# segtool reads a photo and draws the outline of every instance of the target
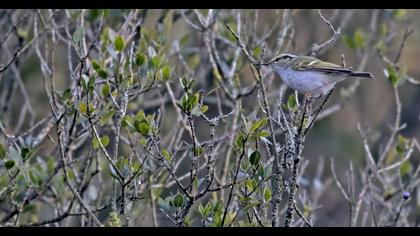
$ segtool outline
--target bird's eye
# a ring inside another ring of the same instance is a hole
[[[282,56],[282,59],[289,59],[294,58],[290,55],[286,54],[287,55]]]
[[[276,61],[283,60],[288,60],[293,58],[294,57],[288,54],[285,54],[281,56],[276,59]]]

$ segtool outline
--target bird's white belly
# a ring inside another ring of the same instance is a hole
[[[293,89],[298,91],[300,93],[309,93],[314,96],[318,96],[323,95],[330,91],[333,87],[335,83],[333,82],[324,75],[320,73],[309,71],[292,71],[289,69],[278,71],[278,72],[283,80],[287,85]]]

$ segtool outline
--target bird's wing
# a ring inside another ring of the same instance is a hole
[[[312,57],[307,57],[307,59],[292,65],[294,69],[298,70],[307,71],[312,71],[331,72],[348,73],[352,73],[352,71],[348,69],[346,69],[338,65],[331,63],[322,61]]]

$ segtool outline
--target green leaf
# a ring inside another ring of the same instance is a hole
[[[29,148],[25,147],[21,149],[21,156],[23,160],[25,160],[29,157],[31,150]]]
[[[3,159],[5,157],[6,153],[6,151],[3,145],[1,143],[0,145],[0,159]]]
[[[34,185],[39,185],[37,186],[41,185],[42,181],[38,174],[33,170],[29,170],[28,175],[29,173],[29,177],[31,181]]]
[[[183,77],[179,80],[181,80],[181,84],[185,91],[186,90],[188,89],[186,89],[189,83],[187,78],[185,77]]]
[[[288,109],[293,111],[296,107],[297,104],[296,97],[294,94],[290,94],[292,95],[289,95],[288,99],[287,104]]]
[[[169,162],[171,162],[172,159],[170,154],[169,153],[166,149],[163,149],[162,152],[163,157]]]
[[[144,118],[146,117],[144,111],[145,110],[140,110],[136,113],[135,118],[135,119],[140,120],[146,119]]]
[[[95,77],[91,77],[89,80],[87,85],[88,89],[90,92],[93,91],[95,83]]]
[[[243,143],[244,143],[244,139],[242,133],[239,133],[237,137],[236,136],[236,140],[235,142],[238,148],[241,149],[242,149]]]
[[[90,11],[89,9],[89,15],[88,13],[89,17],[89,21],[94,21],[100,14],[100,9],[91,9]]]
[[[81,113],[85,113],[86,115],[87,111],[87,105],[83,102],[79,102],[79,106],[80,110]]]
[[[89,77],[87,75],[83,74],[82,76],[82,80],[81,80],[83,88],[87,90],[88,89]]]
[[[210,214],[212,210],[212,207],[210,203],[207,203],[205,207],[204,207],[201,202],[198,208],[198,209],[200,213],[203,218],[207,218]]]
[[[407,14],[407,10],[405,9],[396,9],[394,12],[394,16],[396,20],[400,20],[404,18]]]
[[[13,168],[14,164],[15,166],[15,161],[13,160],[9,160],[5,162],[5,166],[7,170],[8,168],[8,170],[12,168]]]
[[[145,138],[141,137],[139,141],[139,143],[141,146],[145,146],[147,144],[147,140]]]
[[[263,49],[259,46],[258,46],[256,47],[255,47],[253,51],[254,57],[259,58],[261,54],[262,50]]]
[[[342,38],[344,42],[349,48],[354,49],[356,48],[353,38],[346,34],[345,33],[342,37]]]
[[[96,72],[97,71],[100,69],[100,68],[99,64],[94,60],[92,60],[92,66]]]
[[[215,214],[214,216],[213,223],[214,221],[213,225],[217,227],[222,227],[222,218],[221,214]]]
[[[223,204],[221,200],[212,200],[213,213],[214,212],[220,212],[220,214],[223,208]]]
[[[198,92],[193,95],[195,96],[190,96],[190,98],[189,102],[191,105],[191,107],[193,107],[197,105],[199,101],[200,96]]]
[[[406,144],[408,141],[408,139],[401,135],[398,135],[399,144],[402,145],[406,145]]]
[[[200,109],[201,112],[204,113],[208,111],[208,106],[207,105],[203,105]]]
[[[150,128],[150,126],[145,122],[140,122],[137,120],[135,120],[135,127],[138,132],[140,132],[143,136],[147,136],[149,132]]]
[[[259,151],[254,151],[251,155],[249,161],[250,159],[250,162],[252,165],[257,166],[259,163],[261,156],[261,155]]]
[[[109,143],[109,137],[106,135],[101,138],[101,143],[104,144],[102,145],[106,147]]]
[[[141,123],[139,127],[139,129],[140,133],[144,136],[147,136],[150,130],[150,126],[146,123]]]
[[[167,12],[165,17],[163,21],[164,29],[164,33],[167,35],[171,33],[173,22],[173,18],[174,10],[172,9],[173,10],[168,10],[168,12]]]
[[[118,169],[122,169],[124,165],[124,157],[120,157],[122,158],[119,158],[115,164],[115,165],[117,168]]]
[[[208,215],[211,213],[212,209],[212,205],[209,203],[207,203],[205,207],[205,214]]]
[[[236,214],[235,212],[230,212],[230,211],[226,214],[225,223],[223,224],[228,225],[230,225],[235,218]]]
[[[365,46],[365,40],[363,31],[361,29],[357,29],[354,33],[354,44],[356,48],[364,48]]]
[[[169,66],[164,66],[162,69],[162,78],[165,80],[169,79],[170,75],[171,75],[171,71]]]
[[[388,65],[387,68],[387,73],[386,73],[391,82],[394,87],[396,87],[398,83],[398,81],[399,79],[396,71],[395,68],[390,65]]]
[[[187,34],[181,38],[180,43],[180,49],[183,49],[186,45],[188,43],[189,35],[190,34]]]
[[[188,94],[186,93],[182,96],[181,100],[181,104],[180,104],[183,110],[189,111],[187,109],[188,99],[189,101],[188,96]]]
[[[400,170],[400,175],[402,176],[409,175],[413,169],[413,167],[409,160],[405,161],[402,165],[401,163]]]
[[[123,37],[120,35],[119,35],[115,38],[114,42],[114,46],[116,50],[120,52],[124,49],[125,45],[125,43]]]
[[[70,89],[66,89],[63,93],[62,98],[64,100],[66,100],[70,98],[71,94],[71,90]]]
[[[174,206],[177,207],[182,207],[184,203],[184,199],[182,195],[181,194],[177,194],[174,198]]]
[[[104,136],[100,138],[100,140],[103,146],[106,147],[109,143],[109,137],[106,135],[104,135]],[[100,148],[99,140],[95,137],[93,140],[92,144],[94,149],[96,149]]]
[[[199,180],[198,182],[198,178],[199,177],[195,176],[192,184],[193,188],[193,190],[198,190]]]
[[[85,28],[83,26],[79,26],[75,31],[73,34],[73,40],[75,44],[76,42],[76,44],[81,41],[82,37],[83,38],[85,34]]]
[[[28,30],[22,29],[20,26],[17,30],[17,32],[18,36],[24,39],[26,39],[28,36]]]
[[[250,127],[250,132],[252,133],[259,129],[263,127],[267,124],[268,119],[267,118],[263,118],[259,120],[258,120],[252,124],[251,129]]]
[[[101,78],[106,79],[107,77],[108,76],[106,71],[102,69],[98,69],[97,74],[98,72],[98,74]]]
[[[201,202],[199,206],[198,205],[198,210],[200,214],[202,217],[202,218],[206,218],[207,217],[205,209],[202,204]]]
[[[201,156],[204,151],[205,150],[201,147],[196,147],[195,150],[194,155],[197,156]]]
[[[47,169],[48,173],[52,173],[54,169],[55,165],[55,158],[52,156],[50,156],[47,161]]]
[[[265,130],[264,130],[258,133],[259,138],[260,137],[268,137],[270,134],[271,133]]]
[[[141,54],[137,54],[136,59],[135,61],[136,65],[140,66],[143,65],[146,59],[146,57],[142,52]]]
[[[158,204],[161,209],[165,211],[168,211],[169,209],[169,205],[165,202],[167,201],[163,200],[160,196],[158,199]]]
[[[404,154],[404,149],[401,145],[397,145],[396,148],[396,152],[397,150],[398,155],[403,156]]]
[[[259,165],[258,168],[258,175],[262,177],[263,178],[265,178],[267,172],[266,171],[263,166],[264,165]]]
[[[271,189],[266,187],[264,190],[264,198],[266,202],[269,202],[270,201],[272,197],[272,193]]]
[[[245,181],[245,185],[248,191],[250,192],[254,190],[256,185],[255,181],[253,180],[248,179],[248,180]]]
[[[110,94],[110,89],[108,84],[107,83],[103,85],[101,91],[101,95],[104,97],[108,97]]]
[[[121,227],[122,223],[121,225],[121,220],[119,216],[119,213],[114,211],[110,213],[109,216],[110,219],[108,225],[106,226],[113,227]]]
[[[159,56],[155,56],[153,57],[152,58],[151,63],[153,67],[157,68],[159,66],[160,62],[160,58]]]

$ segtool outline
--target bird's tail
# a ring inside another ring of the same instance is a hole
[[[374,78],[371,73],[367,72],[352,72],[350,75],[350,76],[355,77],[363,78],[374,79]]]

